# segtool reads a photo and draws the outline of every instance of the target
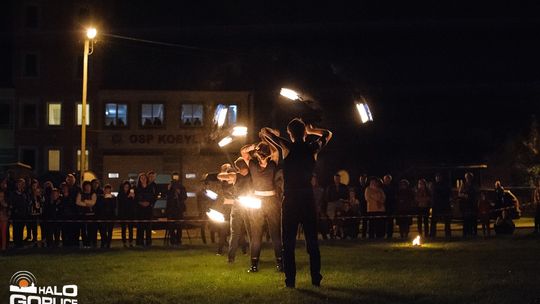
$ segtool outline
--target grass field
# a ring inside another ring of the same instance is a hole
[[[214,246],[190,245],[177,249],[158,247],[146,250],[117,248],[106,251],[76,251],[33,249],[0,257],[0,278],[4,287],[0,288],[0,303],[8,303],[8,286],[11,275],[20,270],[27,270],[36,275],[38,286],[77,284],[79,288],[79,303],[363,303],[540,303],[540,239],[523,233],[514,237],[428,243],[417,249],[404,242],[329,241],[321,243],[324,278],[321,289],[310,286],[307,257],[300,243],[297,250],[299,274],[296,290],[283,288],[283,275],[275,272],[270,247],[263,249],[261,269],[257,274],[246,273],[249,257],[240,255],[234,265],[227,265],[225,257],[214,255]]]

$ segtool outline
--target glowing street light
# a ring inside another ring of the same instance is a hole
[[[291,100],[302,100],[302,97],[295,91],[291,89],[283,88],[282,87],[279,94]]]
[[[220,223],[224,223],[225,222],[225,218],[223,214],[213,209],[211,209],[207,212],[206,213],[210,220]]]
[[[97,35],[97,29],[92,27],[91,27],[87,29],[86,34],[88,39],[94,39]]]
[[[254,209],[260,209],[261,207],[261,200],[257,198],[249,196],[242,196],[238,197],[238,201],[239,201],[241,205],[247,208]]]
[[[244,136],[248,135],[247,134],[247,127],[243,126],[235,126],[232,131],[231,135],[235,137]]]
[[[218,198],[218,194],[211,190],[207,189],[206,189],[204,193],[207,197],[213,200],[216,200]]]
[[[226,137],[219,141],[218,143],[219,147],[223,147],[229,144],[233,141],[233,138],[230,136],[226,136]]]
[[[86,166],[86,124],[87,94],[88,72],[88,56],[93,53],[93,40],[97,35],[97,28],[89,27],[86,32],[86,38],[84,42],[83,72],[82,89],[81,112],[81,145],[80,168],[80,181],[82,186],[84,179],[84,174],[87,169]]]
[[[369,121],[373,121],[373,117],[371,113],[370,109],[367,103],[363,102],[357,102],[356,105],[357,110],[360,116],[362,124],[363,123],[365,123]]]

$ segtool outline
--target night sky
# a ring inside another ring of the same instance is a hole
[[[322,125],[335,130],[335,139],[324,162],[328,168],[346,167],[372,171],[398,170],[417,164],[454,164],[483,162],[507,141],[525,133],[533,116],[539,112],[540,78],[539,74],[540,4],[525,6],[501,4],[497,2],[456,4],[452,1],[433,1],[427,4],[412,4],[408,1],[373,1],[352,6],[348,3],[329,1],[324,5],[313,5],[313,1],[287,2],[236,1],[218,4],[206,1],[183,2],[173,1],[111,1],[107,6],[107,17],[98,21],[107,33],[191,46],[196,49],[148,44],[104,36],[98,44],[106,67],[102,88],[123,89],[254,90],[257,109],[262,109],[257,126],[276,125],[283,127],[287,119],[306,112],[279,97],[279,88],[283,86],[295,87],[312,96],[322,107]],[[358,125],[352,101],[363,95],[370,103],[375,121],[368,125]]]

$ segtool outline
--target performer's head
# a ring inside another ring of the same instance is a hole
[[[255,147],[256,156],[261,164],[265,164],[269,159],[271,156],[271,150],[269,144],[265,142],[261,142]]]
[[[245,176],[249,173],[249,169],[248,166],[242,157],[239,157],[234,163],[234,165],[240,175]]]
[[[304,141],[306,136],[305,123],[299,118],[294,118],[288,123],[287,127],[287,131],[290,137],[293,142],[298,141]]]

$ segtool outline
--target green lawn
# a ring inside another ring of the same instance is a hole
[[[297,251],[299,272],[297,289],[291,290],[283,287],[283,275],[274,271],[270,247],[263,249],[261,271],[256,274],[246,273],[249,258],[240,255],[235,265],[227,265],[225,257],[214,255],[214,246],[194,244],[180,249],[155,248],[148,250],[115,248],[108,251],[86,251],[68,252],[60,250],[48,251],[37,249],[0,257],[0,278],[4,287],[0,289],[0,303],[8,303],[8,286],[11,275],[18,270],[29,270],[37,277],[37,286],[77,284],[79,288],[79,303],[329,303],[540,303],[540,238],[523,234],[514,237],[428,243],[420,248],[413,248],[407,243],[398,242],[332,241],[323,242],[321,246],[324,277],[321,288],[311,287],[308,273],[309,267],[304,249],[300,245]]]

